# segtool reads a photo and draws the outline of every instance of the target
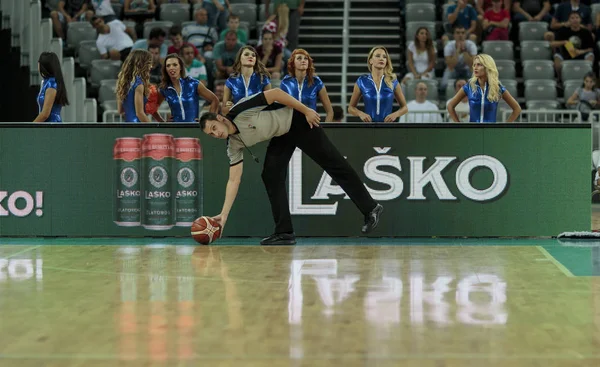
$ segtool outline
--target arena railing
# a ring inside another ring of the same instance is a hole
[[[543,123],[570,123],[583,122],[582,117],[580,112],[576,110],[547,109],[531,110],[524,109],[515,121],[516,122]],[[506,110],[502,112],[502,117],[501,121],[506,121],[512,112],[511,110]]]

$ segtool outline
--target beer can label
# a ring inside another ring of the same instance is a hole
[[[177,168],[176,199],[176,226],[191,226],[194,220],[201,216],[202,210],[202,160],[194,159],[185,162],[178,159],[176,164]]]
[[[114,222],[120,226],[139,226],[141,221],[141,211],[140,207],[141,191],[141,181],[139,176],[140,168],[140,161],[138,159],[133,161],[116,160],[115,177],[116,177],[115,198],[114,206],[115,210],[114,217]]]
[[[144,179],[144,197],[142,201],[143,205],[143,225],[146,229],[157,230],[165,230],[174,227],[174,209],[175,201],[172,194],[173,190],[173,180],[172,176],[174,159],[171,157],[164,157],[160,161],[156,160],[151,157],[144,157],[142,160]]]

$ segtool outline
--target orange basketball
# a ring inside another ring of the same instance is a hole
[[[218,222],[207,216],[203,216],[196,219],[193,223],[191,227],[191,235],[195,241],[201,244],[207,245],[211,243],[220,238],[221,232],[221,228]]]

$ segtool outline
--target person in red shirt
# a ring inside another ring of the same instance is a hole
[[[484,39],[488,41],[499,40],[509,40],[509,33],[508,29],[510,21],[510,14],[506,9],[502,9],[502,0],[492,0],[492,8],[485,12],[483,21]]]

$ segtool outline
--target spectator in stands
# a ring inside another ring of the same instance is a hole
[[[406,74],[402,81],[403,88],[409,80],[416,79],[430,79],[434,77],[434,70],[436,62],[436,54],[437,52],[431,35],[427,27],[419,27],[415,34],[414,39],[408,46],[407,58],[408,68],[410,72]]]
[[[226,35],[230,30],[236,33],[239,43],[246,44],[248,40],[248,35],[244,29],[239,28],[240,24],[240,17],[234,14],[230,14],[228,18],[228,24],[227,22],[228,27],[221,32],[220,36],[219,41],[224,41]]]
[[[221,80],[223,79],[219,80],[216,80],[214,84],[214,92],[218,99],[222,102],[223,100],[224,95],[224,91],[226,80]]]
[[[443,123],[437,104],[427,100],[428,90],[427,84],[423,82],[418,82],[415,87],[415,100],[408,102],[407,107],[409,112],[400,118],[400,122],[404,123],[408,122],[413,123]],[[423,113],[428,112],[430,113]]]
[[[571,13],[576,12],[579,14],[580,20],[579,24],[584,25],[588,30],[592,31],[592,26],[591,11],[590,7],[580,3],[580,0],[570,0],[559,4],[554,13],[550,26],[551,31],[545,34],[545,39],[551,42],[554,41],[558,34],[559,30],[563,29],[567,29],[571,27]]]
[[[42,78],[42,82],[40,91],[37,97],[38,109],[38,115],[32,122],[62,122],[61,115],[61,110],[63,106],[69,105],[67,94],[59,59],[55,53],[51,52],[42,52],[38,59],[38,70]]]
[[[196,122],[200,115],[200,98],[202,98],[210,104],[210,112],[218,113],[219,99],[198,80],[187,75],[184,66],[184,61],[177,54],[169,54],[164,63],[162,80],[160,86],[157,104],[160,105],[165,99],[171,110],[169,121],[180,123],[185,122]],[[165,119],[157,112],[152,116],[158,121],[162,122]],[[182,50],[186,50],[185,46]]]
[[[551,5],[549,0],[514,0],[512,11],[514,12],[513,23],[516,27],[521,21],[543,21],[549,23],[552,21],[552,16],[550,15]]]
[[[150,20],[154,17],[156,10],[156,4],[154,0],[125,0],[123,10],[125,18],[129,18],[137,22]]]
[[[286,36],[288,41],[286,47],[292,50],[298,48],[298,39],[300,20],[304,12],[304,8],[305,0],[273,0],[274,4],[274,9],[284,12],[287,11],[279,4],[285,4],[289,10],[289,18],[287,34]],[[265,7],[266,17],[268,20],[270,16],[269,9],[271,0],[265,0]],[[284,18],[284,13],[280,14]]]
[[[476,43],[477,39],[476,31],[477,25],[477,12],[471,5],[467,4],[466,0],[458,0],[457,4],[448,6],[446,15],[448,22],[453,29],[460,25],[465,29],[468,39]],[[448,42],[449,38],[446,34],[442,38],[444,45]]]
[[[343,110],[340,106],[336,105],[334,106],[333,107],[333,122],[342,122],[344,118],[344,114]]]
[[[189,0],[158,0],[158,5],[173,3],[189,4]]]
[[[133,41],[126,32],[126,26],[121,21],[117,20],[111,21],[110,23],[106,24],[103,19],[96,16],[93,16],[90,22],[97,32],[98,36],[96,43],[99,52],[104,59],[119,60],[123,61],[127,58],[133,47]]]
[[[596,78],[593,72],[587,74],[584,78],[582,86],[576,89],[572,95],[568,99],[566,103],[567,106],[572,106],[577,105],[583,102],[589,104],[590,109],[596,109],[600,104],[600,89],[596,87]]]
[[[219,29],[222,30],[226,28],[226,23],[230,12],[231,12],[229,0],[191,0],[195,3],[201,3],[203,8],[207,10],[208,14],[208,20],[210,25]]]
[[[482,27],[484,32],[483,38],[487,41],[503,40],[505,41],[509,39],[509,34],[510,14],[508,10],[502,8],[502,0],[492,0],[492,8],[486,11],[484,15]]]
[[[485,13],[493,7],[493,1],[495,0],[476,0],[475,5],[476,3],[476,8],[478,15],[479,19],[483,19]],[[511,8],[512,8],[511,4],[511,0],[501,0],[501,9],[506,10],[510,12]]]
[[[161,28],[155,27],[157,28],[152,28],[149,34],[148,39],[141,39],[136,41],[133,46],[131,50],[140,49],[148,49],[149,46],[155,46],[159,47],[160,51],[160,57],[164,59],[167,55],[168,46],[165,44],[166,32]]]
[[[160,47],[156,45],[149,45],[147,50],[151,53],[153,61],[153,65],[150,74],[150,83],[156,85],[160,84],[162,76],[162,65],[161,61],[162,59],[160,53]]]
[[[283,91],[297,99],[305,105],[316,111],[317,109],[317,98],[321,100],[322,105],[326,112],[325,122],[333,122],[333,109],[327,91],[322,81],[315,73],[314,63],[308,52],[303,49],[297,49],[292,53],[287,69],[289,74],[285,76],[281,83],[280,87]]]
[[[371,74],[365,74],[360,76],[354,86],[353,92],[348,109],[348,113],[359,118],[364,122],[392,122],[397,121],[400,117],[408,112],[405,98],[400,85],[393,71],[388,51],[385,47],[379,46],[372,48],[368,56],[368,68]],[[361,96],[363,96],[365,112],[360,111],[357,106]],[[400,107],[397,111],[392,112],[394,99],[395,98]]]
[[[469,122],[469,101],[467,95],[456,105],[455,110],[459,119],[459,122]],[[464,79],[457,79],[454,84],[455,93],[462,89],[468,82]],[[447,108],[452,98],[447,100],[446,107]]]
[[[466,31],[463,25],[457,24],[454,29],[454,40],[449,42],[444,48],[444,54],[446,65],[441,84],[442,90],[445,90],[449,79],[469,78],[471,73],[471,69],[473,58],[477,53],[477,46],[472,40],[466,40]]]
[[[274,44],[274,34],[270,32],[265,31],[262,35],[262,44],[258,46],[256,50],[258,54],[258,57],[265,66],[267,70],[271,75],[273,79],[281,79],[282,61],[283,51],[278,45]]]
[[[231,75],[227,80],[225,84],[222,106],[222,114],[227,114],[233,105],[243,98],[249,97],[264,91],[271,89],[270,75],[263,64],[258,58],[256,50],[250,46],[244,46],[238,52],[233,66]]]
[[[199,8],[194,15],[196,23],[194,24],[186,25],[182,30],[182,36],[184,41],[193,45],[204,54],[205,50],[205,46],[210,44],[212,50],[212,46],[218,42],[218,35],[215,27],[208,25],[208,14],[207,10],[203,8]],[[205,57],[209,56],[204,55]]]
[[[124,115],[124,122],[151,122],[146,114],[145,107],[149,93],[150,84],[149,79],[153,63],[152,56],[148,51],[139,49],[133,50],[125,60],[118,76],[116,91],[118,108],[119,113]]]
[[[180,50],[180,55],[183,61],[186,72],[187,75],[200,81],[205,85],[207,84],[207,71],[205,65],[200,61],[194,57],[194,50],[193,46],[188,44],[184,44]]]
[[[225,41],[218,42],[214,47],[212,56],[215,64],[216,79],[226,79],[233,71],[233,67],[238,51],[244,46],[238,42],[236,32],[228,32],[225,38]]]
[[[559,79],[560,79],[563,60],[586,60],[593,63],[594,59],[594,42],[592,34],[589,30],[581,25],[581,17],[578,11],[574,11],[570,14],[568,22],[570,26],[567,28],[563,27],[556,32],[556,41],[551,42],[551,48],[558,48],[558,52],[554,54],[554,66]]]
[[[91,9],[88,5],[88,9],[86,13],[86,20],[90,21],[93,16],[95,15],[102,18],[107,23],[113,20],[118,19],[111,4],[111,0],[90,0],[89,4],[91,5]]]
[[[59,38],[66,39],[66,34],[65,30],[68,26],[69,23],[76,21],[81,21],[85,20],[85,15],[88,9],[87,0],[60,0],[58,3],[57,10],[51,11],[50,15],[55,33]]]
[[[182,34],[182,28],[178,25],[173,25],[169,30],[169,35],[172,45],[168,47],[168,54],[180,54],[180,50],[185,43]],[[204,63],[205,61],[204,57],[200,54],[198,50],[195,46],[190,44],[194,52],[194,56]]]

